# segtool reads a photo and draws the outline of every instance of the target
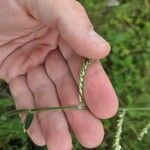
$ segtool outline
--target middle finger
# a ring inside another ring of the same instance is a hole
[[[68,130],[68,126],[64,115],[62,111],[56,111],[52,110],[54,111],[46,111],[38,112],[37,115],[39,119],[41,127],[45,137],[48,148],[48,149],[57,150],[59,149],[64,150],[70,150],[72,146],[71,142],[71,138],[70,134]],[[35,104],[37,108],[42,107],[52,107],[56,106],[56,107],[60,106],[58,100],[57,93],[56,93],[54,85],[47,75],[45,71],[43,66],[39,66],[34,68],[28,73],[27,77],[29,86],[31,89],[34,95]]]
[[[49,76],[52,80],[56,86],[57,92],[62,106],[78,104],[79,103],[77,86],[73,78],[67,65],[67,64],[58,50],[54,50],[56,51],[51,52],[46,61],[46,69]],[[98,146],[101,142],[103,138],[104,134],[103,128],[101,122],[96,118],[87,110],[66,110],[65,113],[69,123],[75,135],[79,141],[84,147],[91,148]]]

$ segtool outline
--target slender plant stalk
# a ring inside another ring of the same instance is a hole
[[[82,109],[80,107],[82,106],[79,105],[72,105],[68,106],[56,107],[45,107],[41,108],[29,109],[20,109],[11,111],[4,114],[3,116],[7,116],[5,117],[13,115],[20,113],[25,113],[29,111],[31,112],[35,112],[39,111],[37,112],[44,111],[57,110],[57,111],[60,110],[69,110],[76,109],[74,110],[78,109],[76,110]],[[84,105],[82,105],[83,110],[85,108],[87,107]]]
[[[119,108],[120,111],[124,110],[129,111],[150,111],[150,107],[131,107],[133,108],[129,107],[131,108]]]

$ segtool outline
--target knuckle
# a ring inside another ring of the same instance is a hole
[[[48,73],[48,74],[52,81],[57,82],[55,81],[60,81],[64,76],[68,74],[69,70],[69,67],[68,69],[67,65],[62,56],[56,49],[55,51],[54,51],[47,57],[45,65],[46,65],[46,69]]]
[[[16,97],[23,93],[27,92],[28,90],[29,89],[25,86],[23,86],[26,81],[25,77],[23,76],[18,76],[12,80],[9,85],[9,87],[13,96]]]

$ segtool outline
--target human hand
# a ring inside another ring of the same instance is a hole
[[[82,6],[76,0],[24,0],[0,0],[0,77],[9,83],[11,92],[15,100],[16,107],[19,109],[26,108],[36,108],[50,106],[63,106],[77,104],[79,103],[78,96],[78,88],[77,84],[80,67],[84,58],[99,59],[105,57],[109,52],[110,48],[108,44],[104,39],[93,32],[91,24]],[[106,74],[99,62],[100,61],[96,61],[89,66],[85,79],[85,83],[84,96],[89,110],[76,110],[56,111],[38,112],[31,125],[28,131],[28,134],[37,145],[47,145],[48,149],[56,150],[54,149],[68,150],[72,148],[71,135],[70,137],[69,129],[71,129],[81,144],[88,148],[92,148],[98,146],[102,141],[104,134],[103,126],[102,125],[98,118],[105,119],[113,116],[116,112],[118,107],[118,103],[116,95]],[[23,122],[24,115],[20,115]]]

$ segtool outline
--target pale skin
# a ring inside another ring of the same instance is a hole
[[[98,60],[108,55],[110,50],[110,46],[103,38],[92,31],[92,26],[84,9],[77,1],[73,0],[0,0],[0,78],[5,80],[9,84],[11,92],[15,100],[16,107],[19,109],[26,108],[34,108],[52,106],[65,106],[79,103],[78,94],[78,78],[80,67],[84,58],[85,57],[97,60],[89,66],[85,79],[84,95],[88,109],[84,110],[49,111],[43,112],[38,112],[27,132],[34,143],[41,146],[46,145],[49,150],[71,150],[73,146],[71,140],[70,131],[73,132],[77,139],[84,147],[93,148],[97,146],[102,142],[104,135],[104,131],[103,126],[100,120],[110,118],[117,112],[118,106],[118,100],[113,88],[106,74]],[[20,115],[22,121],[25,115]]]

